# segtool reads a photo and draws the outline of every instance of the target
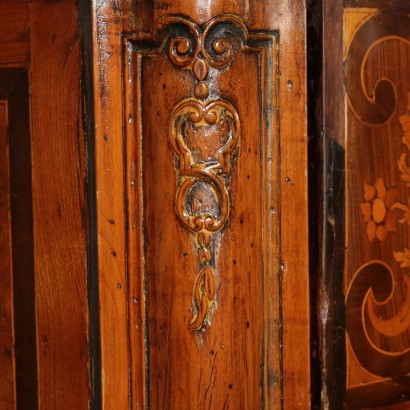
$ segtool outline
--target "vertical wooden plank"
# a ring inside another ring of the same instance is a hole
[[[127,294],[125,260],[124,192],[123,183],[124,176],[123,159],[123,141],[122,128],[123,124],[122,99],[121,29],[121,14],[118,5],[110,0],[93,1],[94,84],[96,132],[95,136],[96,156],[98,252],[99,279],[101,351],[102,383],[102,400],[104,409],[126,409],[129,405],[129,373],[127,307]]]
[[[280,228],[279,278],[281,286],[280,300],[281,312],[281,407],[287,409],[310,408],[310,345],[309,326],[310,316],[309,293],[309,270],[308,203],[307,127],[306,28],[306,1],[281,1],[266,2],[261,18],[265,25],[277,26],[280,35],[279,58],[280,79],[278,100],[280,143],[279,153],[280,161],[279,171],[280,207],[281,211]],[[249,2],[253,12],[259,7],[259,2]]]
[[[166,131],[172,106],[163,103],[169,99],[174,105],[193,92],[193,81],[188,71],[171,68],[166,54],[158,58],[154,52],[144,58],[135,51],[143,45],[136,39],[130,39],[126,44],[129,53],[124,56],[129,63],[130,78],[126,77],[126,117],[137,119],[127,124],[127,175],[128,187],[127,204],[130,224],[129,237],[129,273],[130,293],[147,302],[143,321],[149,343],[145,343],[149,375],[145,380],[150,405],[155,409],[172,403],[179,409],[188,401],[191,405],[209,407],[222,402],[227,407],[259,408],[273,405],[273,391],[279,392],[279,364],[272,358],[279,345],[278,330],[274,323],[278,305],[276,273],[278,263],[275,255],[278,245],[277,209],[277,129],[264,124],[276,123],[276,116],[270,109],[277,92],[277,38],[269,31],[248,34],[251,47],[237,50],[232,64],[225,73],[213,72],[227,102],[234,100],[240,126],[240,148],[230,166],[232,173],[228,190],[232,200],[229,221],[214,240],[212,252],[220,255],[211,262],[218,282],[216,299],[218,308],[209,317],[209,322],[198,329],[189,329],[192,319],[192,289],[198,268],[197,252],[194,239],[175,214],[175,185],[168,182],[178,179]],[[136,346],[141,337],[138,302],[133,304],[130,326],[132,353],[131,362],[134,380],[139,379],[139,364],[145,351]],[[190,128],[188,134],[211,158],[220,137],[201,146],[209,131],[211,137],[215,129],[206,125]],[[207,202],[206,185],[194,185],[200,180],[198,173],[192,187],[192,195],[198,195],[197,207]],[[217,23],[232,28],[222,15]],[[146,295],[141,290],[141,283],[145,281]],[[240,24],[240,17],[232,17],[233,22]],[[258,85],[247,87],[253,80]],[[262,74],[258,82],[258,67]],[[209,34],[214,29],[210,23]]]
[[[345,402],[347,408],[368,407],[398,403],[410,400],[410,282],[408,274],[409,247],[408,208],[409,187],[407,183],[409,146],[408,141],[408,124],[410,108],[410,29],[409,4],[404,2],[391,9],[384,9],[385,2],[375,0],[363,2],[345,1],[343,32],[346,102],[345,142],[346,153],[346,249],[344,280],[346,330],[346,389]],[[383,210],[381,214],[378,209],[379,204]],[[358,7],[366,4],[369,8]]]
[[[43,409],[83,409],[88,407],[89,392],[87,334],[88,323],[86,282],[85,209],[86,205],[84,198],[85,170],[84,145],[81,126],[80,91],[80,46],[76,16],[76,2],[72,0],[63,0],[52,2],[44,0],[36,0],[30,3],[31,55],[30,81],[31,95],[32,167],[35,256],[36,317],[37,327],[39,407]]]
[[[319,209],[319,213],[315,213],[316,221],[311,227],[318,230],[318,246],[312,251],[317,253],[318,257],[313,276],[312,284],[315,288],[317,304],[312,312],[312,320],[316,320],[319,341],[317,355],[320,362],[319,376],[321,385],[320,397],[315,397],[315,401],[320,401],[323,406],[336,406],[343,401],[345,389],[345,377],[344,314],[343,275],[345,248],[345,227],[344,186],[345,182],[344,133],[345,109],[343,83],[343,2],[323,1],[321,13],[316,20],[316,24],[320,26],[321,35],[320,74],[312,67],[312,93],[317,100],[317,110],[312,112],[311,119],[313,130],[312,145],[316,144],[318,157],[311,157],[312,189],[316,188],[317,196],[312,195],[311,206],[312,213]],[[318,95],[314,94],[319,89]]]
[[[10,189],[9,154],[7,101],[0,100],[0,370],[0,407],[6,409],[14,409],[16,400],[15,383],[14,340],[13,290],[13,278],[12,257],[11,234]]]
[[[341,2],[323,1],[323,86],[322,113],[324,137],[322,148],[324,157],[323,184],[324,213],[323,220],[321,281],[320,285],[318,319],[321,325],[322,353],[322,405],[332,409],[381,408],[409,408],[410,345],[409,284],[407,267],[408,227],[407,218],[402,212],[408,209],[406,177],[408,147],[407,142],[409,110],[409,3],[400,1],[360,0],[347,0]],[[378,205],[383,209],[380,215]]]
[[[104,406],[156,407],[211,406],[224,402],[237,408],[308,408],[310,403],[309,350],[309,310],[307,210],[307,163],[305,31],[305,8],[303,3],[283,1],[265,2],[248,1],[226,2],[183,1],[123,2],[94,1],[94,16],[97,172],[100,288]],[[212,99],[222,96],[237,108],[243,130],[238,170],[233,172],[229,190],[232,194],[231,217],[228,228],[218,239],[217,249],[221,299],[211,325],[206,327],[205,336],[187,333],[190,321],[191,289],[187,284],[197,266],[195,241],[183,228],[175,215],[174,200],[178,177],[177,159],[173,165],[168,143],[169,115],[176,103],[194,92],[190,65],[178,71],[162,55],[152,36],[156,22],[168,15],[172,19],[177,14],[183,16],[179,23],[180,30],[188,16],[200,33],[214,16],[221,15],[221,28],[231,18],[242,18],[248,29],[260,33],[270,33],[280,43],[266,68],[248,49],[243,57],[238,50],[232,67],[212,71]],[[267,135],[273,135],[274,156],[266,155],[265,148],[271,143]],[[153,55],[152,60],[134,56],[143,49]],[[246,382],[245,368],[254,375],[252,381]],[[259,271],[264,271],[262,292]],[[274,97],[272,104],[266,97],[265,92]],[[247,237],[252,244],[254,251],[249,251]],[[246,188],[249,179],[255,184]],[[264,326],[274,329],[269,334]],[[265,194],[272,187],[272,194]]]

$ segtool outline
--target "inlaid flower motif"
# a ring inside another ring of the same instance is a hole
[[[407,94],[408,98],[407,112],[399,117],[399,121],[403,130],[402,142],[410,151],[410,92]]]
[[[396,221],[394,212],[391,208],[396,202],[400,195],[400,191],[394,188],[386,189],[386,188],[383,178],[378,178],[373,185],[364,184],[364,196],[365,202],[360,205],[366,225],[366,231],[369,241],[373,241],[376,237],[380,241],[385,241],[388,233],[396,230]]]
[[[410,251],[408,248],[404,248],[404,251],[402,252],[393,252],[395,260],[400,263],[400,268],[409,268],[410,266]]]

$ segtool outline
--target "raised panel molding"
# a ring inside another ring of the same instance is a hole
[[[180,72],[185,73],[183,81],[186,94],[180,101],[173,102],[174,109],[159,113],[164,116],[163,122],[168,128],[167,138],[175,158],[174,170],[176,175],[175,212],[182,224],[194,233],[200,267],[194,282],[193,297],[193,317],[188,326],[193,330],[205,330],[206,323],[210,324],[213,310],[217,307],[217,289],[221,279],[215,269],[216,262],[215,255],[219,253],[224,229],[229,217],[231,207],[230,194],[232,169],[240,159],[241,131],[240,118],[234,106],[229,102],[230,94],[220,95],[219,84],[224,85],[221,70],[229,71],[237,53],[256,53],[260,61],[263,78],[256,71],[254,81],[258,83],[260,96],[264,98],[264,106],[259,107],[263,116],[259,120],[265,124],[260,137],[262,148],[265,140],[271,151],[279,139],[273,135],[275,131],[267,131],[276,121],[272,112],[272,97],[276,92],[271,72],[267,73],[267,66],[274,66],[272,48],[276,42],[274,33],[249,33],[245,24],[238,15],[221,15],[202,25],[198,25],[186,17],[165,15],[155,23],[152,38],[135,38],[125,35],[126,57],[128,62],[136,52],[136,78],[140,78],[144,59],[165,55]],[[264,169],[271,163],[278,153],[266,152]],[[141,145],[148,136],[143,135],[144,124],[141,120],[135,127],[141,131]],[[274,205],[269,198],[262,212],[268,215]],[[263,81],[273,85],[272,91],[266,91],[261,88]],[[270,196],[279,191],[271,185],[268,189]],[[133,159],[133,164],[143,163],[143,158]],[[164,94],[168,84],[164,81],[161,88]],[[135,118],[131,106],[128,118]],[[240,101],[241,94],[235,93],[233,97]],[[277,177],[270,170],[271,179],[276,181]],[[141,93],[141,83],[134,87]],[[219,231],[219,244],[214,238]],[[133,101],[142,101],[139,94]],[[162,92],[151,88],[153,94]],[[185,279],[178,287],[187,284]],[[124,82],[132,87],[134,83]],[[131,180],[131,188],[136,186]],[[145,200],[142,193],[141,203]],[[159,83],[150,83],[155,87]]]
[[[250,32],[239,15],[219,15],[202,26],[182,16],[163,16],[154,24],[153,35],[124,35],[124,116],[126,124],[125,145],[127,172],[126,198],[129,232],[128,262],[129,288],[136,301],[130,311],[140,310],[129,323],[135,338],[143,341],[143,359],[149,372],[145,378],[145,395],[154,408],[176,401],[176,405],[183,406],[182,398],[174,399],[175,392],[183,388],[187,395],[210,404],[209,382],[200,382],[201,375],[214,381],[213,400],[243,401],[248,408],[261,408],[266,392],[258,386],[269,386],[269,374],[277,374],[279,364],[267,358],[274,356],[266,350],[279,349],[279,299],[273,297],[279,294],[277,247],[279,235],[278,174],[278,112],[274,107],[277,97],[277,34],[273,32]],[[135,363],[142,357],[131,342]],[[226,369],[224,373],[214,373],[214,366]],[[188,365],[200,361],[203,370]],[[174,346],[175,334],[179,339],[179,346]]]

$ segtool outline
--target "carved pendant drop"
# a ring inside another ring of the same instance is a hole
[[[209,86],[207,79],[210,66],[216,69],[228,67],[234,58],[235,48],[239,47],[245,32],[241,21],[233,17],[224,22],[217,19],[210,22],[203,27],[181,18],[166,17],[159,25],[159,29],[173,32],[170,28],[175,24],[172,38],[170,33],[163,44],[168,45],[168,56],[174,65],[191,71],[195,79],[194,96],[189,96],[176,104],[169,118],[169,139],[172,150],[178,160],[177,173],[177,189],[175,201],[176,212],[183,225],[195,235],[198,254],[199,270],[194,281],[193,298],[194,312],[189,328],[193,330],[202,330],[210,320],[216,300],[217,284],[214,255],[212,251],[214,234],[223,229],[229,216],[230,206],[230,198],[226,179],[230,174],[232,166],[232,158],[238,153],[240,138],[240,123],[238,114],[232,104],[220,98],[209,99]],[[238,35],[235,40],[232,35]]]

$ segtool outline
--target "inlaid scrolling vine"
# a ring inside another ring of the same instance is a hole
[[[379,381],[381,394],[391,394],[391,401],[397,393],[392,386],[401,385],[402,400],[406,398],[409,392],[410,348],[407,337],[410,327],[410,282],[407,269],[410,265],[410,253],[406,247],[403,251],[393,251],[393,257],[403,270],[394,270],[382,260],[374,259],[362,264],[354,273],[347,286],[345,302],[346,328],[352,350],[363,368],[374,375],[393,380]],[[349,108],[361,125],[378,129],[398,119],[402,129],[401,142],[409,149],[409,128],[410,94],[408,93],[407,113],[397,112],[399,96],[403,95],[402,90],[397,90],[394,81],[386,76],[379,77],[370,93],[367,89],[364,75],[368,57],[374,48],[386,41],[394,41],[410,45],[409,15],[396,11],[378,13],[366,20],[353,37],[345,63],[346,73],[346,87]],[[409,224],[410,207],[399,200],[402,192],[396,187],[389,187],[383,177],[378,177],[373,184],[363,183],[363,200],[359,206],[365,225],[365,233],[369,243],[379,242],[379,246],[372,249],[390,249],[385,244],[388,239],[397,229],[397,221],[401,224]],[[409,188],[410,174],[406,159],[407,155],[404,151],[396,162],[402,180]],[[357,397],[353,388],[346,402],[357,404]],[[355,386],[356,389],[366,390],[366,386]],[[390,139],[388,143],[394,145],[394,139]],[[392,48],[392,57],[397,50]],[[349,158],[345,163],[352,164]],[[395,64],[393,58],[391,66]]]
[[[264,53],[272,47],[274,33],[256,32],[249,32],[243,20],[238,16],[230,14],[223,14],[201,25],[197,24],[185,16],[173,15],[166,15],[158,19],[151,34],[145,38],[140,39],[136,42],[138,51],[141,55],[158,55],[165,54],[175,68],[189,71],[194,79],[193,95],[188,95],[173,106],[168,121],[168,140],[175,159],[175,169],[177,184],[175,199],[175,209],[177,217],[185,228],[194,234],[198,256],[199,268],[194,282],[193,295],[193,315],[188,328],[196,331],[203,330],[210,322],[216,303],[219,275],[216,270],[214,235],[223,231],[229,218],[231,206],[230,193],[230,179],[238,161],[241,137],[241,127],[239,115],[233,103],[222,97],[214,80],[216,71],[222,74],[230,68],[238,51],[257,53],[262,56],[261,67],[263,72],[265,65]]]

